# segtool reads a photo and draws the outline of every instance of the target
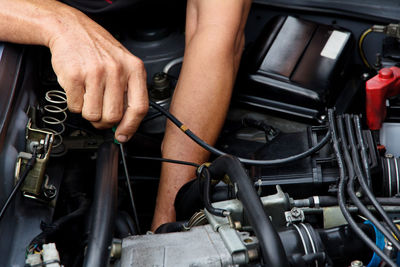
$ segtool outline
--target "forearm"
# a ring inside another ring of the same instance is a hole
[[[73,9],[55,0],[15,0],[11,1],[7,0],[0,0],[0,40],[17,43],[28,44],[33,44],[49,46],[50,39],[61,26],[62,22],[61,19],[73,10]]]
[[[170,110],[176,116],[188,127],[208,143],[214,144],[222,127],[229,104],[233,85],[241,52],[233,43],[218,39],[218,29],[209,28],[196,33],[186,47],[185,58],[179,81],[174,94]],[[168,123],[167,130],[164,143],[168,143],[169,138],[180,140],[176,145],[184,147],[189,146],[193,147],[193,151],[189,151],[184,156],[186,160],[193,160],[197,162],[202,162],[209,156],[203,149],[181,133],[180,130]],[[165,156],[174,153],[175,149],[164,145],[163,152]],[[215,37],[217,40],[210,40]]]
[[[239,63],[244,41],[243,29],[239,29],[234,34],[228,33],[222,28],[210,26],[190,31],[193,35],[187,36],[186,48],[183,65],[178,83],[171,104],[170,111],[176,116],[189,128],[201,138],[210,144],[215,144],[225,118],[229,105],[234,82]],[[195,168],[164,163],[162,167],[161,177],[154,221],[153,219],[152,231],[161,223],[175,220],[174,199],[180,187],[195,176]],[[210,154],[191,140],[168,121],[163,144],[162,153],[164,157],[190,161],[203,164],[208,158]]]

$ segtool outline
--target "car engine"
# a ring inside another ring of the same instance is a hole
[[[260,1],[253,2],[246,28],[246,43],[226,122],[215,147],[205,143],[168,111],[183,59],[184,47],[184,19],[181,8],[167,6],[159,12],[145,6],[134,14],[97,18],[126,48],[143,60],[147,71],[150,108],[138,131],[128,143],[122,145],[114,140],[113,130],[97,130],[81,117],[68,111],[66,95],[58,83],[52,68],[48,48],[0,43],[0,252],[0,266],[72,266],[305,266],[400,266],[400,80],[400,25],[396,16],[399,6],[385,6],[377,13],[374,5],[340,1],[341,5],[310,1]],[[149,231],[155,203],[162,161],[193,166],[198,176],[182,187],[175,200],[177,222],[163,224],[154,233]],[[196,143],[212,153],[208,163],[199,164],[162,158],[160,149],[167,119],[171,121]]]

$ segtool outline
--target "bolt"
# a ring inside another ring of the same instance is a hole
[[[111,246],[110,257],[114,259],[119,259],[121,257],[122,251],[122,241],[118,239],[114,239],[112,244]]]
[[[358,191],[356,193],[357,198],[361,198],[363,196],[362,192]]]
[[[320,118],[320,120],[325,121],[326,117],[326,115],[321,115]]]
[[[291,213],[292,216],[295,217],[295,218],[300,216],[301,214],[300,210],[296,208],[292,208]]]
[[[258,249],[249,249],[248,251],[248,255],[249,261],[254,261],[258,259],[259,258],[259,254],[257,250]]]
[[[234,224],[236,230],[240,230],[242,227],[242,226],[240,221],[235,221]]]
[[[351,267],[363,267],[364,266],[362,261],[356,260],[351,262]]]

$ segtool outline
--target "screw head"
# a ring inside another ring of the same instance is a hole
[[[301,213],[299,209],[295,208],[294,207],[291,211],[291,213],[293,217],[297,217],[301,215]]]

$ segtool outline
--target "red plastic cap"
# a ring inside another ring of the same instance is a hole
[[[384,68],[380,70],[378,75],[375,76],[366,82],[366,106],[367,124],[371,130],[379,130],[386,116],[386,99],[400,94],[400,68],[396,67]]]
[[[394,77],[393,71],[391,69],[387,68],[384,68],[379,71],[379,78],[384,79],[390,79]]]

